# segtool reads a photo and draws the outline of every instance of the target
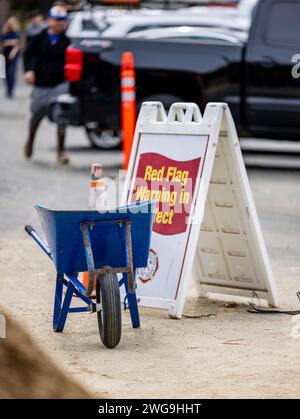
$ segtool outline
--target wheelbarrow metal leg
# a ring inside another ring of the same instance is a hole
[[[57,332],[61,332],[63,331],[69,310],[71,302],[75,288],[73,284],[69,282],[67,287],[67,291],[61,309],[57,324],[55,328],[53,329]]]
[[[135,287],[136,289],[135,278],[133,260],[132,244],[131,227],[131,221],[127,220],[126,223],[126,253],[127,265],[130,270],[129,273],[124,273],[123,275],[127,298],[131,317],[132,325],[135,329],[136,328],[140,327],[140,323],[139,314],[136,296]]]
[[[73,273],[69,274],[65,274],[65,275],[68,279],[68,280],[72,282],[75,288],[74,294],[75,293],[78,297],[79,295],[81,299],[88,304],[92,303],[91,302],[91,300],[87,297],[85,297],[86,289],[84,285],[78,280],[78,275]],[[68,283],[68,281],[66,281],[66,286]]]
[[[135,292],[133,293],[129,291],[128,278],[128,274],[126,273],[127,274],[123,274],[124,278],[124,285],[125,287],[128,304],[133,328],[137,328],[140,327],[140,322],[138,306],[137,301],[136,294]]]
[[[53,329],[56,330],[61,312],[62,301],[63,293],[64,280],[63,275],[61,275],[57,274],[56,281],[55,298],[54,305],[53,324]]]
[[[127,220],[126,223],[126,253],[127,265],[130,270],[130,271],[127,276],[128,278],[129,293],[135,294],[135,290],[134,272],[133,259],[132,247],[131,226],[131,222]]]

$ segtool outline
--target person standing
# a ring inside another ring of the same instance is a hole
[[[0,39],[2,42],[2,52],[5,58],[6,66],[6,76],[7,98],[13,98],[15,86],[16,78],[17,65],[20,49],[20,41],[19,24],[17,19],[12,16],[6,22],[3,27],[2,32]]]
[[[48,27],[36,36],[34,36],[27,46],[24,53],[24,78],[27,83],[34,86],[32,94],[31,109],[31,114],[28,138],[25,145],[24,152],[26,158],[30,159],[33,153],[33,149],[36,133],[40,123],[44,117],[48,116],[51,110],[51,106],[55,103],[58,96],[68,91],[68,85],[65,81],[64,73],[65,57],[65,52],[70,43],[65,33],[67,25],[67,11],[65,7],[59,6],[54,6],[49,10],[47,21]],[[69,160],[64,153],[66,127],[58,124],[57,133],[57,159],[59,164],[68,164]]]
[[[29,43],[32,39],[34,36],[38,35],[41,31],[47,27],[43,14],[38,10],[34,10],[30,15],[30,24],[27,26],[26,31],[26,42]]]

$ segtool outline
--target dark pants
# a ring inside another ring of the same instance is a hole
[[[12,97],[13,96],[16,79],[16,74],[18,58],[17,56],[14,60],[9,61],[7,57],[6,60],[6,77],[7,91],[7,95],[8,97]]]
[[[68,92],[68,84],[64,82],[56,86],[50,88],[44,87],[34,87],[31,97],[31,113],[30,126],[31,132],[35,132],[43,118],[50,117],[51,107],[56,103],[58,96],[64,94]],[[59,127],[64,129],[64,126]]]

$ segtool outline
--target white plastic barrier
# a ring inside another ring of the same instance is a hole
[[[195,279],[199,295],[214,293],[251,299],[254,292],[261,299],[273,306],[277,305],[276,288],[250,188],[233,119],[227,104],[221,103],[209,103],[202,118],[198,105],[191,103],[174,103],[167,115],[161,102],[146,102],[142,106],[138,119],[130,162],[124,190],[123,203],[128,203],[146,199],[154,199],[158,201],[155,218],[148,268],[138,271],[137,278],[138,286],[137,293],[141,301],[141,305],[166,309],[172,317],[180,318],[183,312],[184,304],[191,277]]]

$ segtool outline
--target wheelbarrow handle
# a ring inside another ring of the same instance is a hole
[[[47,245],[40,236],[31,225],[26,225],[25,228],[25,230],[36,242],[48,256],[51,258],[51,252],[48,246]]]
[[[36,233],[35,229],[30,225],[26,225],[25,227],[25,231],[31,236],[31,233],[34,232]]]

